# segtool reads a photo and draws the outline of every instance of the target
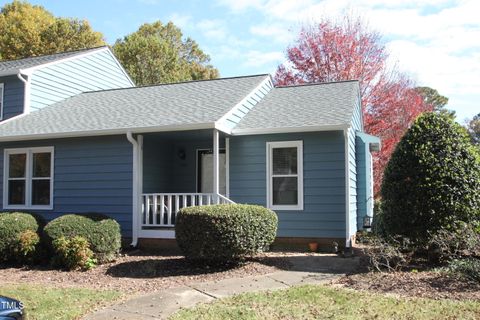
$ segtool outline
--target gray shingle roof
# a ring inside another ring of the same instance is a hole
[[[34,57],[25,58],[23,59],[11,60],[0,62],[0,74],[13,74],[17,73],[19,69],[25,69],[38,66],[44,64],[52,62],[58,60],[86,53],[87,52],[97,50],[101,48],[106,48],[106,46],[101,47],[93,48],[53,54],[49,55],[45,55]]]
[[[0,140],[11,140],[32,137],[39,139],[43,136],[73,136],[77,133],[84,132],[117,132],[130,130],[137,132],[151,128],[156,128],[174,126],[191,126],[207,124],[212,124],[218,120],[264,80],[268,75],[251,76],[219,79],[204,81],[195,81],[173,84],[92,92],[83,93],[43,109],[7,122],[0,125]]]
[[[263,129],[288,128],[293,128],[309,126],[336,126],[349,125],[352,120],[353,112],[359,96],[359,86],[358,81],[344,81],[340,82],[323,83],[282,87],[276,87],[251,111],[246,115],[233,131],[234,133],[242,130]]]

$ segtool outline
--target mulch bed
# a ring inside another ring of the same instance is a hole
[[[388,273],[372,272],[345,276],[333,281],[333,284],[353,289],[371,291],[384,294],[386,293],[409,297],[418,297],[436,299],[475,300],[480,300],[480,283],[464,281],[447,275],[443,273],[427,271],[421,272],[396,272]]]
[[[146,293],[177,286],[188,284],[193,282],[214,281],[234,277],[243,277],[274,272],[280,269],[288,269],[290,265],[287,258],[287,254],[281,253],[266,253],[250,259],[240,266],[232,267],[204,267],[190,264],[181,256],[168,256],[156,255],[147,252],[135,251],[121,256],[114,262],[98,266],[90,271],[70,271],[70,272],[55,270],[48,267],[28,267],[16,268],[0,266],[0,283],[17,283],[39,284],[57,287],[82,287],[96,289],[106,289],[115,290],[127,293]]]

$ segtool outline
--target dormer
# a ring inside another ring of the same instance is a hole
[[[30,113],[83,92],[120,88],[135,87],[133,82],[112,52],[108,46],[81,50],[0,62],[0,122],[22,114]]]

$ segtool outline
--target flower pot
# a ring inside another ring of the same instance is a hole
[[[312,252],[317,252],[318,250],[318,243],[316,242],[311,242],[307,245],[309,246],[309,250]]]

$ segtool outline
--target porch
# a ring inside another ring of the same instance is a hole
[[[140,155],[139,163],[140,167],[139,185],[140,197],[139,203],[140,207],[137,225],[138,233],[138,238],[158,238],[171,239],[175,237],[174,230],[177,212],[181,209],[187,207],[229,203],[233,203],[228,197],[228,137],[216,130],[205,130],[183,131],[145,134],[137,137],[140,145],[139,151]]]

